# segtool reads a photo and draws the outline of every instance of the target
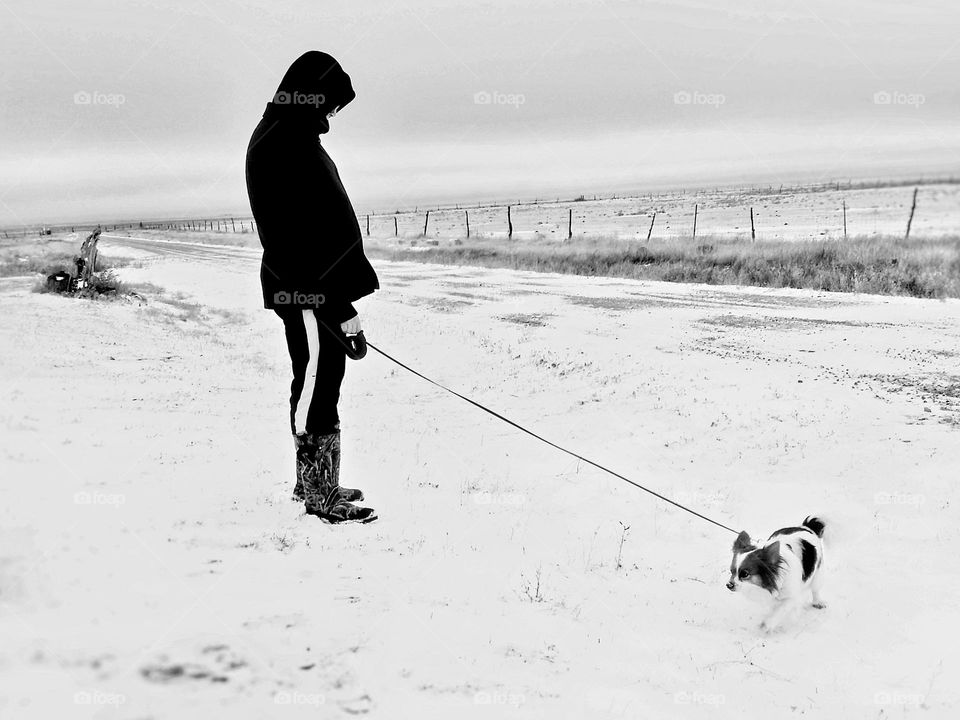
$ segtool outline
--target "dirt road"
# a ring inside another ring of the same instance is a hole
[[[137,258],[123,278],[150,285],[147,304],[87,302],[31,293],[26,282],[0,284],[3,455],[0,459],[0,665],[9,687],[0,714],[27,717],[254,717],[369,715],[375,717],[793,717],[878,717],[924,708],[928,717],[950,716],[960,653],[942,640],[958,611],[957,507],[953,497],[960,457],[960,302],[654,283],[408,264],[378,264],[383,290],[359,305],[369,338],[419,369],[556,440],[737,528],[761,534],[821,512],[830,522],[826,611],[806,610],[779,633],[761,635],[762,605],[723,588],[732,536],[538,444],[374,356],[350,365],[343,393],[344,483],[362,487],[383,518],[375,525],[333,528],[315,523],[286,498],[292,485],[292,445],[286,425],[287,364],[280,323],[260,307],[256,251],[104,236],[103,253]]]

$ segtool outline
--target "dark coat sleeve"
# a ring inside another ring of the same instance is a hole
[[[264,251],[261,270],[265,307],[273,307],[279,304],[312,305],[321,310],[328,309],[332,319],[342,322],[356,314],[350,303],[380,287],[376,275],[364,253],[359,225],[336,168],[317,141],[288,142],[281,132],[272,138],[267,134],[247,153],[247,183],[250,200]]]

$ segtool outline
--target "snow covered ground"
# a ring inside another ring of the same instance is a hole
[[[260,308],[255,251],[104,238],[103,254],[137,256],[141,265],[121,272],[131,282],[152,283],[147,304],[79,301],[30,293],[27,280],[0,280],[0,429],[0,715],[4,718],[288,718],[366,714],[378,718],[831,718],[956,717],[960,653],[953,637],[960,608],[956,484],[960,467],[960,303],[749,288],[695,286],[379,262],[383,291],[359,304],[369,340],[421,370],[555,440],[738,529],[761,535],[819,512],[829,520],[824,611],[806,609],[778,632],[762,635],[763,599],[734,595],[724,588],[733,536],[549,448],[393,366],[375,353],[349,366],[343,394],[344,484],[363,487],[382,520],[370,526],[325,527],[287,499],[293,483],[293,450],[287,427],[288,364],[279,320]]]
[[[913,198],[914,187],[842,188],[836,189],[788,188],[744,189],[684,190],[637,197],[514,205],[511,216],[515,239],[538,237],[566,240],[572,212],[573,236],[605,236],[646,241],[654,212],[653,239],[691,237],[696,209],[697,236],[727,240],[751,238],[750,212],[752,207],[757,240],[835,240],[844,238],[844,203],[848,237],[901,237],[905,231]],[[953,183],[920,185],[911,236],[932,238],[956,235],[960,203],[960,186]],[[505,237],[507,230],[506,207],[470,208],[469,216],[472,235]],[[441,240],[465,236],[465,211],[449,209],[430,212],[427,236]],[[396,230],[401,237],[419,237],[424,229],[424,211],[399,213]],[[391,238],[395,230],[393,214],[371,215],[370,228],[372,237]]]

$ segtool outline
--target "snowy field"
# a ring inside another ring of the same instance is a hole
[[[653,240],[691,238],[696,207],[698,239],[743,240],[751,238],[750,209],[754,210],[755,233],[758,241],[843,240],[845,203],[848,238],[899,238],[905,234],[915,187],[908,185],[860,188],[808,187],[725,188],[673,191],[629,197],[555,201],[548,199],[512,205],[513,239],[567,239],[571,216],[573,237],[601,237],[646,241],[649,231]],[[960,220],[960,182],[919,184],[911,237],[936,238],[956,236]],[[259,242],[249,217],[221,218],[208,225],[195,219],[169,223],[184,226],[182,235],[193,240],[260,249]],[[370,213],[370,239],[391,243],[396,236],[403,243],[422,241],[426,208],[407,209],[380,208]],[[468,208],[471,237],[505,238],[508,230],[506,204]],[[440,241],[459,239],[466,236],[466,216],[464,208],[431,209],[425,238]],[[157,232],[146,219],[146,229],[124,223],[121,232],[154,238],[166,235],[166,229]],[[1,250],[17,240],[24,228],[7,228],[0,242]],[[78,237],[77,243],[94,227],[79,227],[73,236],[67,233],[71,226],[57,226],[56,236]],[[366,231],[368,209],[358,208],[360,226]],[[37,237],[31,229],[28,238]]]
[[[692,237],[696,210],[696,236],[723,239],[747,239],[751,238],[750,209],[754,210],[754,227],[757,240],[815,240],[844,238],[844,202],[848,237],[903,237],[910,212],[914,188],[910,186],[847,189],[841,185],[839,189],[789,188],[685,190],[632,197],[554,203],[549,201],[513,206],[511,214],[516,239],[539,237],[566,240],[572,215],[573,236],[602,236],[645,241],[653,220],[652,239]],[[919,186],[915,216],[911,231],[914,237],[939,237],[955,235],[960,216],[960,184],[932,184]],[[507,235],[506,207],[469,209],[472,234],[500,238]],[[462,210],[431,211],[426,236],[437,239],[457,238],[465,235],[465,216]],[[402,237],[418,236],[424,229],[424,212],[400,214],[396,229]],[[371,236],[388,238],[394,234],[393,215],[371,217]],[[365,216],[361,215],[361,225],[365,227]]]
[[[383,290],[359,305],[369,339],[386,351],[537,431],[735,528],[763,535],[815,512],[829,519],[824,610],[805,609],[777,633],[760,633],[764,602],[725,590],[732,535],[560,454],[393,366],[375,353],[349,366],[343,394],[343,484],[363,487],[382,520],[370,526],[325,527],[288,500],[295,473],[287,420],[288,364],[280,321],[260,308],[256,251],[153,243],[104,236],[102,253],[140,259],[121,276],[146,286],[147,302],[86,302],[29,292],[32,280],[0,279],[0,416],[3,444],[0,460],[0,718],[277,718],[366,716],[376,718],[956,718],[960,651],[949,638],[960,608],[956,487],[960,465],[960,302],[614,280],[378,262]]]

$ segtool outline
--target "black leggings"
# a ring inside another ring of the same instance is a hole
[[[334,322],[312,309],[285,308],[275,310],[284,322],[285,334],[293,371],[290,401],[290,423],[293,434],[329,434],[339,430],[339,418],[337,410],[341,383],[344,376],[346,355],[340,336],[340,323]]]

